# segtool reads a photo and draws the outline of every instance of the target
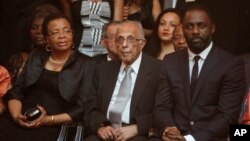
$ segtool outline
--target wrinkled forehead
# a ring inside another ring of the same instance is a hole
[[[130,35],[134,36],[139,35],[140,31],[139,33],[140,30],[138,26],[137,25],[137,24],[130,22],[126,22],[121,24],[118,26],[117,32],[117,36],[123,36],[125,37]]]
[[[182,34],[183,33],[182,26],[181,24],[180,24],[176,26],[173,32],[173,34]]]

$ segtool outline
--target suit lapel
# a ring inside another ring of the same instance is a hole
[[[113,61],[115,62],[109,65],[112,66],[107,68],[109,68],[107,72],[106,71],[107,75],[107,76],[104,81],[104,86],[103,86],[105,90],[105,91],[101,92],[103,93],[102,100],[103,98],[102,102],[103,100],[102,106],[103,104],[103,109],[106,113],[108,108],[108,107],[111,100],[111,96],[112,97],[116,82],[117,81],[120,68],[121,62],[116,60],[117,61]]]
[[[205,80],[209,74],[212,69],[219,59],[219,56],[216,51],[216,48],[213,46],[204,63],[201,70],[197,83],[196,88],[194,93],[193,98],[191,101],[191,105],[192,105],[199,94],[203,84],[204,84]]]
[[[187,102],[186,105],[189,105],[190,99],[190,84],[189,69],[189,63],[187,49],[186,50],[182,52],[182,55],[181,53],[179,59],[180,65],[181,75],[184,88],[184,93],[183,93],[186,100],[184,101]]]
[[[152,71],[151,73],[151,71],[149,62],[147,58],[148,57],[143,54],[142,55],[142,59],[139,70],[136,80],[132,96],[130,110],[130,117],[133,117],[135,111],[140,98],[143,94],[144,90],[148,83],[150,79]]]

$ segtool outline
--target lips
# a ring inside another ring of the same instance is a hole
[[[122,52],[122,54],[126,54],[124,55],[129,54],[132,52]]]
[[[34,38],[34,41],[39,43],[44,42],[45,42],[45,39],[43,38]]]
[[[163,31],[162,36],[169,36],[171,34],[164,32]]]
[[[59,42],[58,45],[59,46],[61,47],[69,45],[68,44],[68,42]]]
[[[203,42],[203,39],[200,37],[195,37],[191,39],[191,42],[194,43]]]
[[[178,49],[179,50],[186,48],[186,46],[179,46]]]

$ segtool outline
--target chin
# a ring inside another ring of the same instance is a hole
[[[46,45],[45,41],[44,43],[39,42],[35,42],[34,45],[34,46],[41,47],[45,47]]]
[[[132,61],[131,59],[127,58],[121,58],[122,62],[123,62],[127,65],[130,65]]]
[[[176,47],[175,50],[178,51],[186,48],[186,46],[179,46],[181,47]]]
[[[163,42],[167,42],[171,41],[171,37],[167,37],[165,36],[161,38],[162,43]]]

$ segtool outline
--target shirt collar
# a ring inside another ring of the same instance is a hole
[[[140,52],[139,56],[137,58],[130,66],[132,67],[134,73],[135,72],[137,75],[138,73],[141,62],[142,58],[142,52]],[[121,69],[120,67],[120,72],[122,72],[126,66],[122,61]]]
[[[107,53],[107,61],[111,61],[112,60]]]
[[[213,42],[211,41],[208,47],[199,54],[196,54],[192,52],[188,47],[188,50],[189,60],[193,60],[194,57],[198,55],[202,58],[201,59],[205,60],[207,57],[212,48]]]

